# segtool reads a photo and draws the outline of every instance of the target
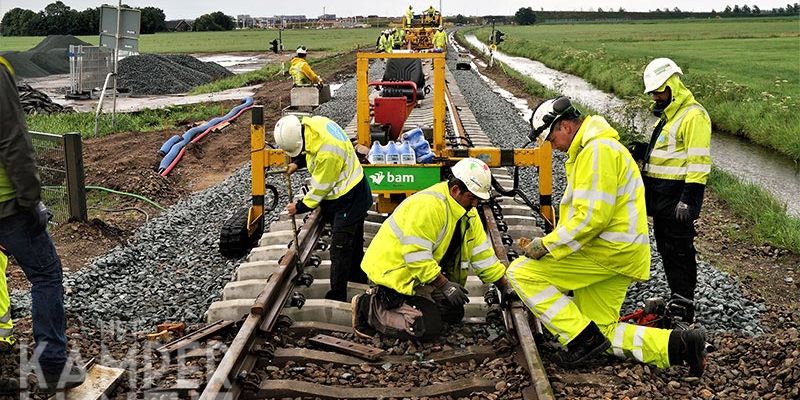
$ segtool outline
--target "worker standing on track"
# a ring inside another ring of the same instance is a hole
[[[442,26],[439,26],[437,30],[433,36],[433,40],[434,50],[446,51],[447,41],[447,35],[444,31]]]
[[[711,167],[710,141],[711,133],[711,122],[707,112],[681,80],[682,71],[671,59],[660,58],[652,61],[646,68],[643,75],[645,93],[651,95],[654,101],[653,112],[659,119],[651,136],[651,141],[638,147],[646,150],[636,158],[643,160],[643,169],[647,211],[653,218],[653,226],[658,250],[662,258],[666,276],[673,297],[684,301],[686,311],[683,320],[688,323],[693,323],[695,313],[693,302],[697,279],[696,252],[693,241],[697,233],[693,224],[701,212],[705,186]]]
[[[307,54],[307,50],[305,46],[298,46],[295,57],[291,60],[291,64],[289,70],[290,75],[293,77],[295,86],[322,85],[322,80],[312,69],[306,59]]]
[[[560,207],[561,218],[553,232],[520,244],[525,256],[515,259],[508,268],[507,277],[517,294],[567,350],[559,359],[565,367],[577,366],[606,351],[620,357],[628,357],[663,368],[688,363],[691,375],[702,376],[705,364],[705,333],[700,330],[671,330],[652,328],[619,322],[619,313],[630,282],[649,279],[650,247],[642,179],[633,159],[619,141],[619,134],[600,116],[582,117],[566,96],[544,101],[535,109],[531,122],[533,133],[551,142],[554,148],[567,153],[566,169],[567,185]],[[568,291],[573,291],[574,297],[566,296]]]
[[[408,8],[405,13],[405,25],[406,27],[410,27],[412,26],[413,14],[413,7],[409,4]]]
[[[0,56],[0,246],[5,254],[13,256],[31,284],[33,334],[40,356],[34,369],[39,375],[40,390],[49,392],[59,389],[79,386],[85,380],[85,371],[67,358],[66,324],[63,300],[64,296],[62,265],[51,238],[47,231],[47,225],[52,215],[41,201],[41,186],[38,176],[31,138],[28,132],[11,66]],[[12,351],[15,341],[11,329],[12,324],[9,308],[1,306],[9,304],[8,292],[4,281],[0,294],[0,351]],[[6,390],[12,389],[13,381],[3,381]]]
[[[504,277],[505,268],[496,257],[490,240],[487,236],[476,207],[480,199],[487,200],[490,194],[491,173],[487,165],[478,159],[468,158],[458,162],[452,169],[453,178],[446,182],[441,182],[415,194],[403,201],[381,227],[368,248],[361,266],[375,286],[366,293],[353,298],[353,329],[360,336],[371,336],[377,332],[402,339],[432,337],[441,333],[442,322],[459,323],[464,317],[464,304],[469,301],[465,284],[470,266],[482,281],[495,284],[505,295],[512,292]]]
[[[324,221],[332,224],[330,289],[325,297],[332,300],[347,301],[347,282],[367,283],[366,275],[359,267],[364,254],[363,247],[364,221],[368,210],[372,205],[372,195],[354,148],[347,135],[338,124],[328,118],[320,116],[298,118],[295,114],[280,118],[275,127],[274,134],[277,145],[293,158],[293,163],[289,165],[288,172],[292,173],[299,168],[307,167],[311,176],[311,189],[301,201],[290,203],[287,208],[289,215],[302,214],[319,207]],[[306,157],[298,157],[304,150]]]

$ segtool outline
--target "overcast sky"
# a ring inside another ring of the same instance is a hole
[[[253,16],[267,16],[293,14],[298,14],[315,17],[323,13],[323,6],[327,12],[339,16],[370,15],[401,15],[407,4],[411,4],[416,10],[425,9],[431,4],[438,9],[439,1],[424,0],[400,1],[376,1],[336,0],[293,2],[273,0],[265,1],[177,0],[126,0],[122,2],[135,7],[153,6],[163,9],[168,19],[191,18],[214,11],[222,11],[228,15],[249,14]],[[633,1],[629,0],[575,0],[568,2],[555,0],[531,1],[508,0],[504,1],[468,0],[452,1],[442,0],[445,15],[511,15],[521,7],[531,7],[535,10],[585,10],[601,8],[615,10],[622,7],[629,11],[644,11],[677,7],[685,11],[709,11],[713,9],[720,11],[727,5],[741,4],[757,5],[762,9],[768,9],[784,6],[797,0],[774,1],[674,0],[670,1],[652,0]],[[39,11],[56,0],[0,0],[0,15],[15,7]],[[104,1],[80,0],[61,0],[66,4],[75,9],[81,10],[101,5]]]

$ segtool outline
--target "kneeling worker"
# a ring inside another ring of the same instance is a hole
[[[277,122],[274,132],[276,144],[294,160],[286,170],[290,173],[307,166],[311,175],[311,189],[301,201],[289,203],[287,211],[291,215],[306,213],[319,206],[324,221],[332,224],[330,289],[325,297],[332,300],[347,301],[347,282],[367,283],[366,276],[359,266],[363,257],[363,237],[364,221],[368,210],[372,205],[372,195],[353,146],[347,135],[337,123],[323,116],[305,117],[301,121],[296,115],[287,115]],[[304,150],[306,157],[298,157]]]
[[[512,291],[504,278],[505,267],[496,257],[490,240],[487,236],[476,208],[479,199],[489,199],[491,173],[487,165],[480,160],[470,158],[459,161],[452,169],[453,178],[446,182],[441,182],[415,194],[403,201],[381,227],[368,248],[361,266],[371,281],[377,285],[366,293],[353,298],[353,329],[361,336],[372,336],[375,332],[404,339],[436,336],[440,333],[442,322],[456,323],[462,320],[468,292],[464,287],[470,266],[483,282],[494,283],[505,293]]]
[[[290,75],[293,77],[295,86],[305,86],[322,84],[322,80],[312,69],[306,59],[307,53],[305,46],[300,46],[296,51],[295,57],[291,60],[291,64],[289,70]]]
[[[534,112],[531,123],[534,133],[551,142],[554,148],[567,153],[568,157],[565,167],[568,184],[560,205],[561,218],[553,232],[522,246],[525,256],[514,260],[508,269],[507,276],[520,298],[567,349],[560,362],[567,367],[577,366],[604,352],[631,358],[662,368],[688,363],[691,375],[702,376],[705,364],[705,333],[700,330],[665,330],[619,322],[619,313],[630,282],[648,280],[650,268],[650,248],[642,177],[631,155],[619,141],[619,134],[600,116],[582,117],[566,96],[544,101]],[[574,297],[567,296],[566,291],[573,291]]]

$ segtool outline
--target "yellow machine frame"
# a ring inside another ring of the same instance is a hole
[[[254,106],[252,110],[251,135],[251,154],[252,176],[252,204],[249,210],[247,226],[248,234],[252,235],[264,217],[264,205],[266,190],[266,168],[273,167],[284,167],[288,165],[290,161],[289,157],[283,150],[270,148],[266,146],[265,128],[263,118],[263,106]]]
[[[357,143],[368,148],[372,145],[371,141],[370,126],[371,122],[368,79],[369,60],[374,59],[400,58],[429,59],[433,60],[433,137],[432,150],[441,162],[436,164],[422,164],[417,167],[441,168],[446,165],[451,165],[461,159],[471,157],[481,159],[491,167],[515,166],[526,167],[537,167],[539,179],[540,207],[541,213],[551,227],[555,226],[556,221],[552,203],[552,149],[549,142],[544,142],[540,147],[516,149],[504,149],[492,147],[476,147],[461,149],[446,148],[445,131],[445,53],[357,53],[356,73],[357,85]],[[405,192],[372,190],[378,197],[377,208],[379,212],[390,212],[407,196],[414,192]]]

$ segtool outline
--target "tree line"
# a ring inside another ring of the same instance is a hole
[[[18,7],[8,11],[0,21],[0,36],[36,36],[59,35],[99,35],[100,14],[100,7],[90,8],[80,11],[67,6],[61,1],[57,1],[46,6],[42,11],[36,12]],[[210,31],[231,30],[236,27],[234,18],[218,11],[198,17],[192,24],[192,31]],[[141,19],[140,34],[149,34],[167,31],[166,17],[162,9],[154,7],[137,8],[141,13]]]
[[[762,10],[757,5],[749,6],[745,4],[740,7],[737,3],[732,7],[728,4],[720,14],[724,16],[737,16],[760,15],[768,14],[773,15],[797,16],[800,12],[800,3],[795,3],[793,4],[787,3],[785,7],[779,7],[768,10]]]

